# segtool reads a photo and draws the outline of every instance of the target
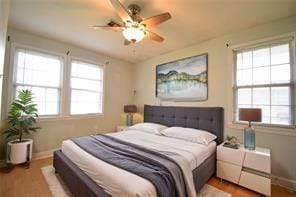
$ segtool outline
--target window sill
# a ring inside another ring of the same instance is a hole
[[[257,133],[258,132],[273,134],[278,135],[295,136],[296,138],[296,129],[295,125],[288,126],[282,125],[259,125],[253,124]],[[247,123],[235,122],[231,122],[233,123],[228,123],[227,126],[228,128],[241,131],[247,126]]]
[[[61,116],[43,116],[42,118],[42,116],[36,121],[39,122],[48,122],[55,121],[72,120],[83,120],[92,119],[101,118],[105,116],[102,114],[87,114],[85,115],[77,115]]]

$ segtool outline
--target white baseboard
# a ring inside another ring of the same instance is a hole
[[[296,180],[287,179],[287,178],[280,177],[273,175],[272,174],[271,181],[272,179],[272,184],[277,185],[278,185],[287,189],[291,190],[296,191]]]
[[[55,148],[57,149],[53,149],[41,152],[35,153],[33,153],[32,158],[32,160],[36,160],[46,158],[51,157],[53,156],[53,152],[61,148]]]

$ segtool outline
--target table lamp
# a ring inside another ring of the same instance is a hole
[[[251,150],[255,150],[256,146],[255,145],[255,131],[253,127],[251,126],[251,122],[261,122],[262,114],[262,112],[260,108],[240,108],[239,111],[239,120],[244,121],[248,121],[248,128],[247,126],[244,130],[244,144],[245,148]]]
[[[126,118],[127,122],[127,126],[132,126],[133,124],[133,113],[136,113],[137,112],[137,108],[136,105],[125,105],[124,108],[124,112],[127,113],[127,120]]]

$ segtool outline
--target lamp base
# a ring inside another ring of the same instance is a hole
[[[133,114],[129,113],[128,115],[127,113],[127,120],[126,118],[127,123],[126,121],[127,126],[132,126],[133,124]]]
[[[255,142],[255,133],[254,129],[250,126],[244,129],[244,145],[246,149],[250,150],[254,150],[256,149]]]

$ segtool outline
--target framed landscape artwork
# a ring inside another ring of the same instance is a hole
[[[208,54],[204,54],[190,57],[156,66],[156,96],[162,100],[183,101],[200,101],[207,100],[208,96]]]

